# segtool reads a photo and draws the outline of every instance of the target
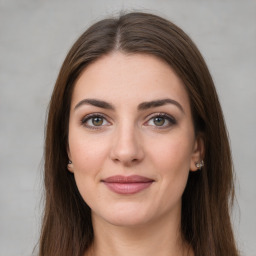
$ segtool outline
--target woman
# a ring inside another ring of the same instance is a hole
[[[78,39],[68,54],[61,69],[53,92],[49,109],[45,148],[45,178],[46,202],[40,244],[40,256],[72,255],[76,256],[89,255],[158,255],[233,256],[238,255],[230,221],[229,208],[233,201],[234,193],[231,156],[227,134],[221,109],[211,76],[203,59],[198,50],[189,37],[179,28],[170,22],[154,15],[142,13],[129,13],[118,18],[102,20],[91,27]]]

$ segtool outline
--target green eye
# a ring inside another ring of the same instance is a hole
[[[166,119],[163,117],[155,117],[153,120],[154,124],[157,126],[163,126],[165,123]]]
[[[85,117],[85,118],[81,120],[82,125],[86,126],[88,128],[95,129],[99,129],[103,127],[108,126],[110,124],[106,119],[105,117],[99,114],[92,114]]]
[[[99,117],[96,117],[92,118],[92,124],[95,126],[101,126],[103,123],[103,118]]]
[[[172,126],[176,124],[177,123],[175,118],[171,116],[164,113],[158,113],[158,114],[149,119],[147,123],[146,123],[147,125],[155,127],[161,129],[167,128]]]

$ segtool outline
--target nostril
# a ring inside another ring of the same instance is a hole
[[[127,157],[121,156],[123,157],[119,156],[119,157],[117,156],[115,157],[113,157],[112,160],[113,161],[117,164],[123,164],[129,166],[129,165],[138,164],[140,161],[140,159],[136,157],[132,157],[126,156]]]

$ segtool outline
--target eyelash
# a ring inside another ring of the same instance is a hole
[[[163,118],[165,123],[166,121],[169,123],[162,126],[153,125],[154,128],[157,129],[163,129],[168,128],[173,125],[177,124],[177,122],[175,118],[165,113],[159,113],[151,115],[150,116],[149,120],[145,123],[150,123],[148,122],[152,120],[152,121],[156,118]]]
[[[94,114],[90,114],[86,116],[81,120],[81,124],[86,127],[90,129],[99,129],[103,126],[97,126],[89,125],[86,123],[90,120],[93,120],[93,118],[99,118],[103,119],[103,122],[107,120],[106,116],[102,114],[96,113],[92,113]],[[108,120],[107,122],[109,123]]]
[[[168,122],[167,126],[166,124],[162,126],[152,125],[155,129],[163,129],[168,128],[173,125],[177,124],[177,122],[175,118],[165,113],[157,113],[149,116],[146,118],[150,118],[146,122],[146,126],[151,126],[147,124],[148,123],[155,118],[163,118],[165,123],[166,121]],[[98,113],[94,113],[86,116],[81,120],[81,124],[86,127],[90,129],[101,129],[102,127],[107,125],[101,125],[97,126],[93,125],[88,125],[87,121],[93,120],[93,118],[99,118],[103,120],[103,123],[105,120],[108,124],[107,126],[110,124],[105,115]]]

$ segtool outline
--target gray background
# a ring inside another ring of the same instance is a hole
[[[163,16],[171,20],[184,29],[192,38],[198,46],[207,61],[218,91],[229,130],[237,179],[236,183],[238,203],[235,208],[234,218],[234,228],[239,247],[245,256],[256,256],[256,175],[255,171],[256,143],[256,0],[186,0],[166,0],[122,1],[114,0],[110,1],[98,0],[89,1],[27,0],[0,0],[0,208],[0,256],[20,256],[31,255],[34,246],[39,237],[41,210],[43,140],[44,136],[45,114],[50,96],[58,71],[67,52],[77,37],[92,23],[108,15],[117,13],[121,10],[140,10],[152,12]]]

